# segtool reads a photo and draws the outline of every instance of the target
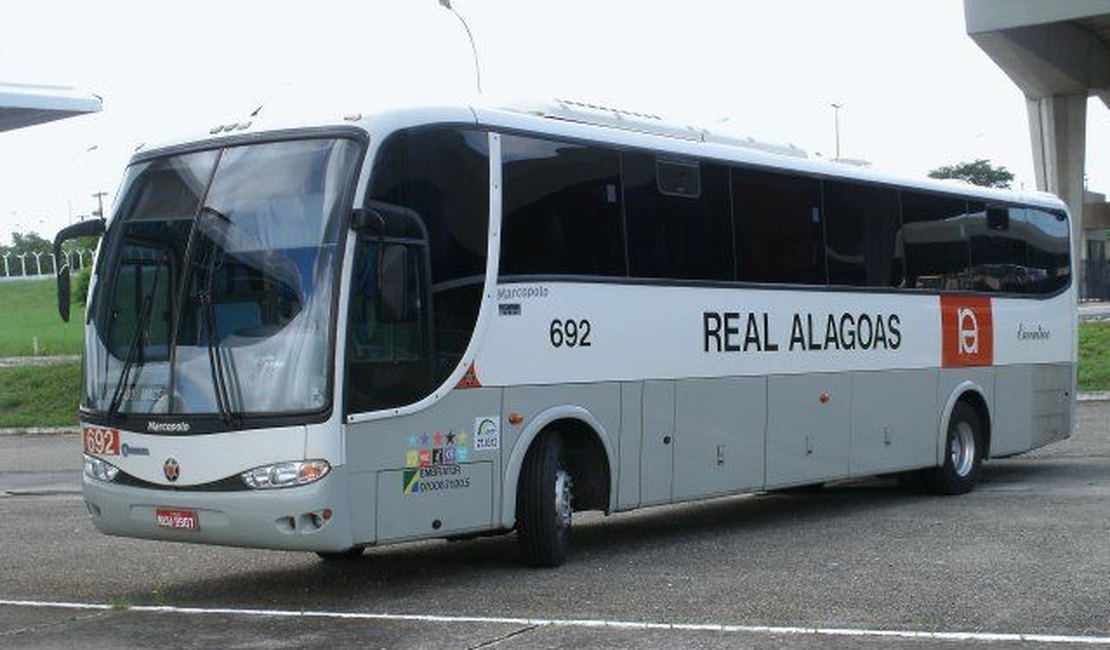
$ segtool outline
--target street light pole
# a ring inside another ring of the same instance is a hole
[[[459,12],[454,9],[450,0],[439,0],[439,4],[456,16],[464,28],[471,46],[476,75],[476,83],[478,95],[482,95],[481,77],[479,61],[475,43],[470,29],[466,21]]]
[[[839,114],[840,109],[846,104],[843,103],[831,103],[830,105],[834,110],[835,147],[835,159],[839,160],[841,155],[840,148],[840,137]]]

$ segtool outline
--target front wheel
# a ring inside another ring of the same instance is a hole
[[[522,467],[518,492],[517,512],[518,544],[522,560],[528,565],[542,567],[555,567],[561,565],[566,559],[572,520],[573,480],[566,467],[562,440],[556,431],[543,433],[528,454]]]
[[[955,406],[950,417],[946,442],[946,450],[943,465],[924,472],[922,476],[926,489],[936,494],[950,495],[967,493],[974,488],[981,468],[984,438],[978,415],[970,405],[964,402],[958,402]]]

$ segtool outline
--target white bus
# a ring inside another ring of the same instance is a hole
[[[663,122],[659,118],[562,101],[524,109],[442,106],[383,111],[316,125],[264,130],[244,123],[216,128],[210,136],[137,153],[128,170],[100,247],[85,318],[84,493],[91,520],[104,533],[150,539],[317,552],[324,559],[354,558],[367,546],[431,538],[451,538],[515,531],[526,563],[555,566],[565,560],[573,511],[614,511],[881,474],[944,495],[970,491],[986,458],[1018,454],[1070,435],[1076,413],[1076,287],[1066,206],[1052,196],[915,180],[810,159],[798,151]],[[97,230],[96,222],[59,233],[58,241]]]

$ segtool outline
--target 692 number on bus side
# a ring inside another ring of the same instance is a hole
[[[553,347],[558,348],[591,347],[590,337],[592,329],[591,322],[587,319],[571,319],[555,319],[551,321],[549,329],[550,342]]]

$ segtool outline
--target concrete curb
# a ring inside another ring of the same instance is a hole
[[[33,366],[54,365],[58,364],[79,362],[81,359],[80,355],[56,355],[54,356],[38,356],[0,357],[0,368],[7,368]]]
[[[1078,402],[1087,402],[1110,401],[1110,392],[1101,391],[1099,392],[1080,392],[1077,397]]]
[[[35,436],[58,435],[76,435],[80,433],[80,428],[76,425],[67,427],[38,427],[16,428],[0,428],[0,436]]]

